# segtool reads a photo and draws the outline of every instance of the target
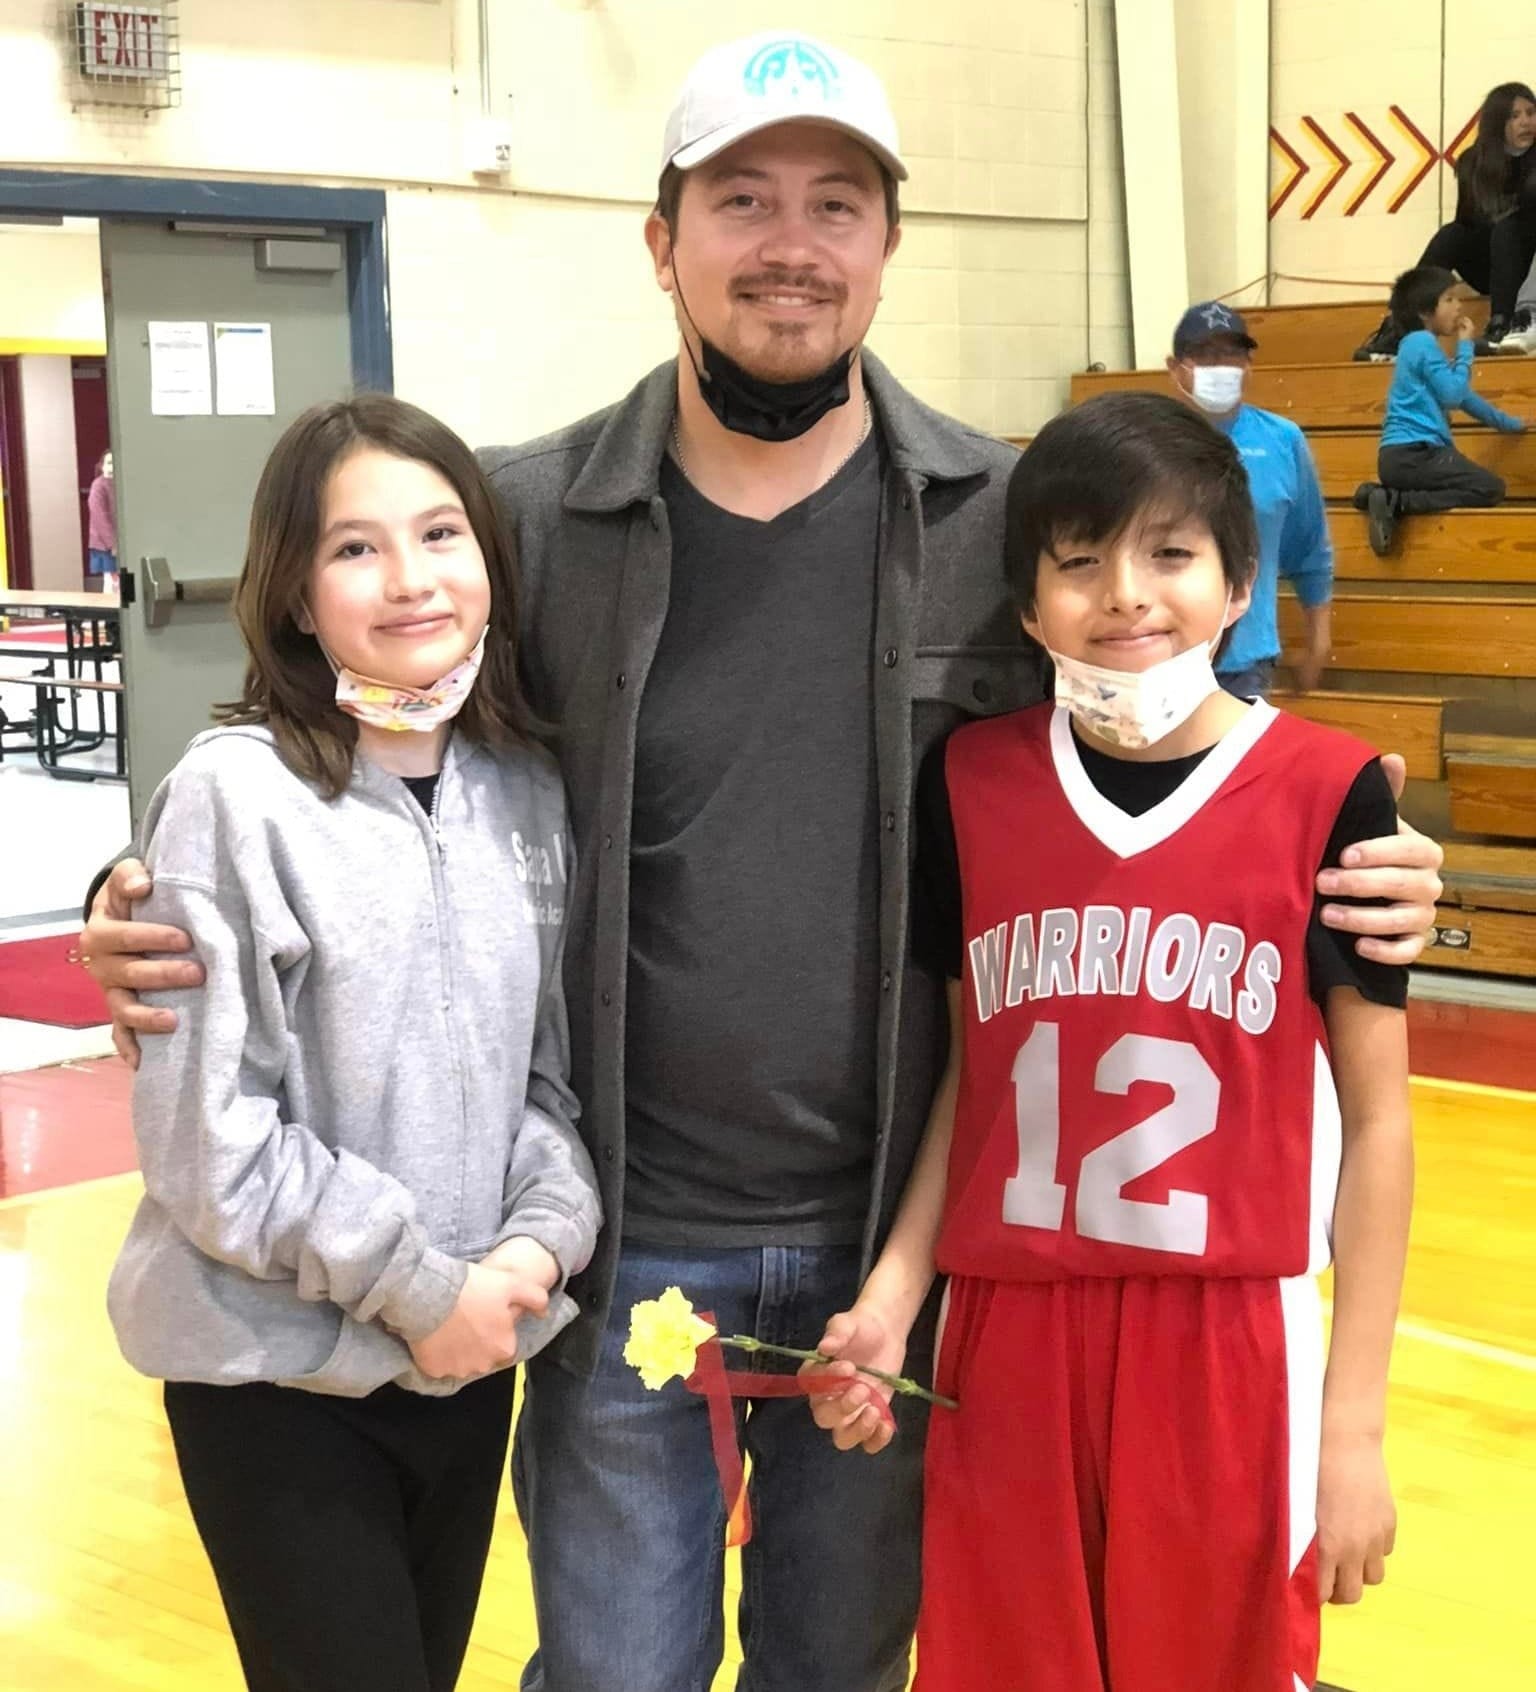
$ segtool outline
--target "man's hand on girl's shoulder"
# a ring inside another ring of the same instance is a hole
[[[83,963],[104,993],[112,1022],[112,1039],[117,1052],[136,1070],[139,1060],[138,1034],[169,1034],[178,1024],[173,1011],[143,1005],[138,998],[141,992],[201,986],[205,978],[203,967],[194,959],[159,955],[191,952],[193,938],[180,928],[134,920],[134,908],[149,896],[153,886],[145,865],[135,857],[118,861],[96,895],[78,944]]]

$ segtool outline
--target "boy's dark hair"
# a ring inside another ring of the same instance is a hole
[[[1066,545],[1100,544],[1151,514],[1175,521],[1195,516],[1210,529],[1220,554],[1224,576],[1235,592],[1251,584],[1258,566],[1258,540],[1250,484],[1234,443],[1193,409],[1170,396],[1141,392],[1116,392],[1098,396],[1048,422],[1026,450],[1010,477],[1005,503],[1004,564],[1017,607],[1033,615],[1040,557]]]
[[[681,199],[686,173],[673,164],[668,164],[663,169],[658,183],[655,212],[675,235]],[[876,160],[881,176],[889,235],[900,224],[899,186],[894,176]]]
[[[1396,278],[1391,291],[1389,309],[1395,327],[1404,335],[1426,328],[1425,319],[1435,311],[1441,296],[1458,281],[1453,271],[1438,266],[1420,265],[1405,271]]]
[[[455,721],[455,728],[477,742],[503,748],[526,738],[535,726],[517,674],[518,596],[514,542],[499,503],[470,449],[446,425],[422,410],[390,395],[370,393],[309,408],[286,429],[266,462],[253,499],[246,554],[233,609],[248,655],[241,699],[215,707],[215,719],[226,724],[266,723],[289,767],[336,799],[350,782],[358,724],[335,703],[335,676],[315,636],[303,631],[298,622],[317,552],[328,483],[335,468],[356,450],[371,448],[433,468],[455,489],[484,558],[492,599],[482,664],[474,687]]]

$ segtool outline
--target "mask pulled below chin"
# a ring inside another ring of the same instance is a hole
[[[820,372],[796,382],[775,382],[754,375],[701,336],[702,364],[698,389],[713,416],[728,430],[765,441],[784,442],[804,435],[832,410],[849,402],[852,351],[845,352]]]
[[[1180,727],[1219,686],[1212,665],[1211,647],[1201,644],[1139,672],[1112,670],[1080,661],[1047,649],[1056,668],[1055,701],[1078,722],[1104,741],[1135,751],[1153,746]]]
[[[428,732],[457,717],[475,684],[482,662],[487,629],[464,660],[428,688],[416,689],[378,681],[353,671],[326,654],[336,674],[336,703],[343,712],[373,727],[394,732]]]

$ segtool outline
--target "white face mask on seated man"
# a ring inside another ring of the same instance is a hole
[[[1190,394],[1196,405],[1209,414],[1220,416],[1235,410],[1242,402],[1246,371],[1241,365],[1196,365],[1192,372]]]

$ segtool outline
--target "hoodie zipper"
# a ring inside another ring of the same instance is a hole
[[[468,1152],[469,1108],[464,1064],[456,1026],[456,982],[453,969],[456,929],[446,883],[447,844],[440,825],[439,804],[448,772],[449,756],[445,756],[427,815],[433,846],[432,876],[437,909],[444,1035],[459,1104],[459,1157],[458,1190],[452,1219],[453,1243],[458,1243],[463,1230],[465,1181]]]

